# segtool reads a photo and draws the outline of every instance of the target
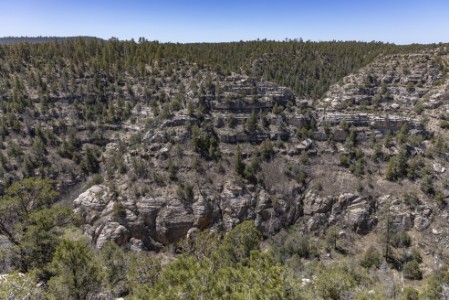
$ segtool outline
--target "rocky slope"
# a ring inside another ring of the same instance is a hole
[[[84,220],[83,231],[98,249],[109,239],[128,249],[158,251],[202,229],[229,230],[245,220],[253,220],[266,238],[293,225],[305,233],[319,237],[331,226],[337,226],[351,253],[360,253],[368,244],[379,243],[386,217],[395,231],[408,234],[425,256],[424,265],[431,269],[436,263],[435,258],[447,260],[447,200],[449,194],[447,149],[449,110],[448,49],[444,46],[403,54],[379,55],[376,60],[333,84],[322,99],[299,99],[290,89],[261,78],[263,74],[277,59],[289,55],[264,55],[253,60],[254,76],[237,74],[179,59],[164,59],[156,45],[142,44],[148,56],[137,56],[141,48],[131,43],[120,55],[108,57],[122,44],[111,42],[103,48],[93,43],[78,47],[77,42],[67,48],[56,46],[53,50],[62,57],[51,61],[47,56],[51,51],[30,55],[30,49],[10,46],[9,51],[0,51],[2,81],[0,89],[2,99],[0,124],[2,189],[19,178],[41,176],[52,178],[65,199]],[[318,55],[324,66],[330,63]],[[303,59],[296,48],[295,57]],[[341,73],[331,75],[333,81]],[[304,74],[297,74],[299,83]]]
[[[449,195],[447,184],[446,130],[440,126],[441,116],[446,114],[448,86],[446,49],[421,53],[383,57],[333,86],[323,99],[314,103],[296,98],[290,90],[259,79],[240,75],[225,76],[210,72],[200,72],[193,81],[184,81],[183,99],[186,108],[171,111],[160,121],[151,109],[141,106],[133,110],[134,121],[126,125],[135,134],[108,144],[104,153],[104,182],[88,189],[74,201],[75,210],[85,219],[84,230],[98,248],[111,239],[130,249],[159,250],[164,246],[178,241],[197,229],[212,228],[228,230],[244,220],[253,219],[266,237],[294,223],[304,232],[319,235],[332,225],[338,225],[341,235],[369,243],[382,230],[386,213],[391,217],[390,224],[397,232],[406,232],[413,237],[413,244],[424,252],[426,267],[431,268],[440,260],[449,258],[446,248],[448,232],[446,199]],[[394,178],[388,177],[390,163],[402,155],[406,156],[405,171]],[[235,166],[239,155],[246,167],[242,175],[237,172]],[[169,98],[176,98],[180,91],[163,88]],[[124,162],[124,166],[108,165],[117,155]],[[353,243],[350,251],[359,252],[358,243]]]

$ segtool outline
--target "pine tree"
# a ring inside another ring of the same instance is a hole
[[[49,290],[48,294],[50,299],[68,299],[79,300],[90,299],[99,292],[102,274],[93,254],[93,250],[83,241],[78,241],[62,240],[60,244],[57,248],[53,257],[50,267],[51,271],[55,274],[48,282]]]
[[[235,165],[234,163],[235,172],[240,176],[244,176],[245,166],[244,162],[243,161],[241,150],[239,145],[237,145],[237,147],[235,157]]]
[[[246,127],[249,133],[254,133],[257,129],[257,117],[255,111],[253,110],[250,116],[247,120],[246,125]]]

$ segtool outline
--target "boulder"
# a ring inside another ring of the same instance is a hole
[[[334,200],[331,196],[327,196],[325,197],[319,196],[311,192],[308,192],[305,197],[304,202],[304,214],[307,215],[313,215],[319,213],[325,213],[330,212],[331,208],[333,204]]]
[[[312,145],[312,140],[308,138],[308,139],[303,140],[300,144],[296,146],[297,149],[301,151],[310,149]]]
[[[84,192],[77,197],[73,202],[74,207],[76,212],[84,218],[85,223],[92,225],[95,221],[99,219],[103,211],[107,206],[111,200],[111,195],[108,194],[105,187],[101,185],[94,185]]]
[[[433,166],[433,170],[437,173],[444,173],[446,169],[439,163],[434,163]]]
[[[131,236],[129,230],[125,227],[117,222],[109,222],[102,227],[98,227],[96,234],[97,238],[95,242],[95,246],[100,249],[107,241],[112,241],[116,242],[120,247],[126,244]]]

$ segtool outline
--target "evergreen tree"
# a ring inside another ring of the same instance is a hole
[[[253,110],[250,115],[248,119],[247,120],[246,125],[246,129],[247,129],[249,133],[254,133],[257,129],[257,117],[255,111]]]
[[[245,166],[244,162],[243,161],[241,150],[239,145],[237,145],[237,149],[236,150],[234,168],[236,173],[240,176],[244,176]]]
[[[59,299],[78,300],[91,299],[100,291],[101,275],[101,271],[95,259],[93,252],[85,242],[81,241],[62,240],[56,250],[50,265],[50,269],[54,275],[48,282],[48,293],[49,299]]]
[[[57,197],[57,193],[53,191],[51,183],[48,179],[34,178],[27,178],[22,181],[13,183],[6,191],[5,195],[0,198],[0,233],[8,239],[11,245],[17,249],[17,254],[19,258],[19,267],[23,272],[32,267],[41,267],[50,260],[54,249],[57,245],[59,232],[58,229],[75,221],[73,214],[69,208],[59,205],[52,205]]]

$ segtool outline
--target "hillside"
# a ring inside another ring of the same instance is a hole
[[[447,291],[448,238],[447,201],[449,194],[447,148],[449,121],[449,48],[445,45],[398,46],[378,43],[332,42],[328,43],[259,41],[223,44],[163,44],[148,41],[130,42],[70,39],[65,42],[0,46],[0,75],[1,197],[2,272],[29,272],[25,280],[44,282],[50,294],[70,293],[64,274],[64,251],[97,257],[92,270],[103,267],[108,275],[98,275],[97,287],[86,285],[86,298],[117,296],[175,298],[189,289],[211,297],[224,297],[229,291],[219,281],[242,282],[240,296],[249,295],[246,286],[258,286],[260,294],[271,293],[269,299],[296,299],[368,297],[399,299],[412,287],[429,299]],[[120,271],[107,269],[114,255],[120,255]],[[335,292],[326,284],[340,277]],[[33,239],[29,232],[42,234],[41,242]],[[49,192],[50,182],[60,196]],[[203,291],[201,276],[209,279]],[[61,204],[68,205],[74,214],[69,213]],[[156,271],[145,274],[146,266]],[[107,277],[120,273],[120,279]],[[81,243],[85,238],[92,247]],[[187,276],[178,282],[176,276]],[[43,290],[33,289],[39,296]]]

